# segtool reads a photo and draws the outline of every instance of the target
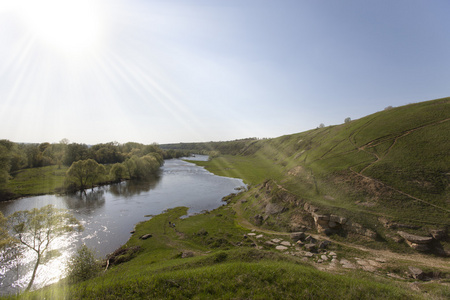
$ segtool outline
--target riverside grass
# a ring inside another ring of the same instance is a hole
[[[136,226],[136,232],[124,247],[141,246],[141,251],[129,261],[112,267],[98,277],[81,283],[70,285],[64,279],[58,283],[36,291],[8,298],[33,299],[191,299],[333,299],[344,299],[426,299],[420,293],[410,290],[407,283],[393,281],[374,275],[356,271],[351,272],[329,273],[318,270],[296,257],[282,253],[273,249],[255,249],[250,241],[242,236],[249,231],[241,227],[235,221],[235,213],[228,204],[210,212],[185,218],[180,218],[187,213],[187,208],[181,207],[170,210]],[[140,240],[139,236],[146,233],[153,233],[152,239]],[[183,258],[181,253],[192,252],[193,257]],[[175,228],[167,226],[169,221],[176,224]],[[443,293],[439,286],[436,291]],[[431,289],[430,293],[434,293],[436,289]],[[240,240],[241,246],[236,245]]]

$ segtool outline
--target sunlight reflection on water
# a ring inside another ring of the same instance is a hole
[[[81,244],[85,244],[102,256],[112,252],[127,241],[136,223],[150,219],[145,215],[156,215],[169,208],[180,206],[188,206],[190,215],[206,210],[211,210],[222,205],[221,198],[229,194],[236,192],[235,188],[246,185],[239,179],[216,176],[202,168],[181,160],[175,159],[166,161],[162,169],[162,175],[158,179],[148,182],[123,182],[118,184],[96,188],[88,191],[86,195],[81,194],[60,196],[50,195],[26,198],[5,202],[0,202],[0,211],[7,215],[19,210],[23,210],[52,204],[59,208],[69,209],[85,228],[83,233],[71,233],[57,240],[52,246],[52,250],[59,250],[61,255],[45,264],[40,265],[33,288],[38,288],[55,282],[64,276],[67,262]],[[31,276],[35,260],[35,254],[31,251],[27,251],[21,259],[18,270],[10,263],[0,258],[0,294],[10,294],[26,287]],[[205,156],[188,159],[201,159],[206,160]]]

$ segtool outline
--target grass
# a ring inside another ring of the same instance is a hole
[[[282,253],[273,249],[257,249],[243,235],[249,232],[236,223],[235,212],[229,206],[224,206],[210,212],[185,218],[180,218],[187,213],[187,208],[183,207],[172,209],[136,226],[136,231],[124,247],[141,246],[141,251],[129,261],[112,267],[98,277],[81,283],[70,285],[64,280],[58,283],[40,290],[20,295],[20,299],[159,299],[300,299],[329,299],[333,298],[358,299],[425,299],[421,294],[410,290],[405,284],[358,271],[335,274],[318,270],[304,262],[300,258]],[[152,237],[146,240],[139,239],[140,235],[151,233]],[[183,258],[182,253],[192,252],[192,257]],[[428,291],[432,294],[437,289],[442,292],[438,286]],[[170,227],[168,221],[175,223],[175,227]],[[234,201],[240,200],[238,196]]]
[[[57,166],[45,166],[47,167],[33,168],[21,170],[13,174],[13,178],[8,182],[8,189],[15,195],[20,197],[33,195],[50,194],[54,194],[58,189],[63,187],[65,179],[65,175],[68,167],[62,166],[60,168]]]

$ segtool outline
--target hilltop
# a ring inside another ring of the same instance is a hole
[[[295,231],[304,226],[329,234],[344,235],[379,247],[402,248],[402,242],[409,234],[439,237],[426,247],[406,238],[411,247],[424,251],[433,251],[443,255],[449,255],[443,249],[448,247],[447,240],[438,238],[450,227],[450,190],[449,186],[450,172],[450,137],[450,98],[445,98],[388,109],[357,120],[272,139],[238,141],[206,145],[216,151],[228,148],[238,155],[224,155],[202,164],[213,172],[228,176],[242,178],[253,187],[248,193],[247,216],[250,221],[263,227],[288,231]],[[349,220],[346,224],[338,224],[338,217]]]

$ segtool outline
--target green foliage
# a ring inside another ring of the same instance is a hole
[[[15,239],[15,244],[23,250],[29,249],[35,252],[37,256],[32,276],[26,290],[30,289],[34,281],[37,269],[44,259],[45,255],[56,238],[60,237],[69,232],[83,229],[81,225],[67,210],[55,208],[53,205],[48,205],[38,209],[36,208],[31,210],[17,211],[8,217],[8,225]]]
[[[98,164],[94,159],[88,159],[86,160],[81,160],[73,163],[67,172],[67,180],[72,183],[76,185],[78,188],[83,189],[94,186],[95,182],[96,184],[106,172],[105,166]]]
[[[100,263],[96,259],[93,251],[84,244],[77,250],[77,253],[69,260],[67,268],[68,274],[68,279],[70,283],[75,283],[87,280],[97,276],[97,275],[101,269]]]
[[[0,210],[0,251],[1,251],[7,247],[10,246],[13,241],[10,235],[9,234],[7,224],[7,218],[5,217],[4,216],[2,212]]]
[[[112,181],[119,181],[127,177],[127,170],[124,164],[118,163],[116,163],[111,167],[109,175]]]

